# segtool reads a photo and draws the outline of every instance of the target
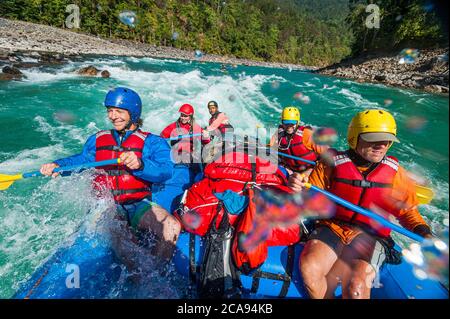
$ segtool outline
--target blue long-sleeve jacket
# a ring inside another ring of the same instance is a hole
[[[167,142],[157,135],[149,134],[145,140],[142,156],[143,168],[139,170],[133,170],[129,171],[135,176],[152,183],[161,183],[172,177],[173,165],[174,165],[171,159],[170,148]],[[94,162],[96,155],[96,135],[94,134],[88,138],[81,153],[76,155],[56,160],[54,163],[58,164],[60,167],[73,165],[77,165],[85,163]],[[113,135],[118,145],[120,145],[120,137],[117,131],[113,131]],[[127,131],[123,139],[124,140],[130,135],[132,134],[132,131]]]

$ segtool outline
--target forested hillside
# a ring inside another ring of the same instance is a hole
[[[365,10],[367,4],[374,1],[338,0],[157,0],[137,0],[133,1],[107,0],[1,0],[0,5],[0,16],[8,18],[40,23],[65,28],[66,6],[73,3],[80,7],[80,31],[108,38],[122,38],[157,45],[170,46],[190,50],[200,49],[204,52],[264,61],[293,63],[322,66],[337,62],[348,56],[369,49],[394,49],[405,44],[420,46],[444,45],[446,39],[434,10],[429,10],[420,0],[392,0],[378,1],[381,15],[381,29],[368,29],[364,22],[368,14]],[[123,24],[118,17],[125,10],[136,12],[136,19],[133,25]]]

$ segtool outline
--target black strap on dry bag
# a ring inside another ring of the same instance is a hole
[[[232,261],[231,256],[231,247],[234,230],[229,221],[228,216],[225,210],[222,219],[218,228],[216,228],[216,221],[218,213],[214,218],[208,232],[205,237],[205,249],[201,266],[198,293],[200,298],[211,299],[221,299],[240,298],[241,294],[241,284],[239,274]],[[221,208],[221,204],[218,204],[218,212]]]

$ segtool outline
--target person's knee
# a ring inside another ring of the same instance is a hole
[[[374,279],[376,274],[373,268],[368,264],[364,269],[353,274],[348,286],[348,294],[349,298],[356,299],[363,299],[370,298],[370,293]]]
[[[358,277],[353,277],[350,281],[348,288],[348,296],[352,299],[360,299],[365,298],[365,295],[366,297],[368,293],[368,289],[370,292],[370,287],[367,287],[367,283],[365,279],[366,278]]]
[[[305,284],[310,285],[324,278],[326,274],[324,272],[323,268],[318,260],[313,260],[310,258],[300,258],[299,267]]]
[[[164,239],[171,242],[176,243],[177,240],[182,228],[180,222],[174,217],[175,216],[169,215],[164,226]]]

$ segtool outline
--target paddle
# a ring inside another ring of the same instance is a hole
[[[201,136],[203,134],[199,133],[194,133],[196,134],[179,135],[175,137],[167,138],[164,139],[171,141],[169,140],[176,140],[180,139],[193,137],[197,136]]]
[[[416,184],[415,186],[416,190],[416,194],[420,204],[427,204],[433,199],[434,195],[434,194],[433,190],[429,188],[422,185]]]
[[[277,156],[278,155],[285,157],[290,158],[301,161],[308,164],[315,166],[316,164],[316,162],[308,160],[298,157],[283,153],[279,152],[277,152]]]
[[[378,222],[384,226],[390,228],[390,229],[410,238],[421,243],[424,241],[424,238],[414,233],[409,231],[402,227],[392,223],[387,220],[379,215],[372,212],[368,210],[353,204],[335,195],[324,190],[309,183],[305,183],[305,187],[314,190],[323,194],[335,202],[355,212],[370,218]]]
[[[55,168],[53,172],[74,171],[76,170],[102,166],[118,164],[120,163],[120,159],[115,159],[101,161],[86,163],[82,164],[63,167],[59,167]],[[21,179],[39,176],[44,176],[38,171],[31,172],[22,174],[10,175],[0,174],[0,190],[5,190],[9,188],[14,182]]]
[[[419,204],[426,204],[430,203],[434,196],[434,194],[433,190],[425,186],[416,184],[415,186],[416,190],[416,194],[419,202]],[[301,161],[312,165],[316,165],[316,163],[312,161],[306,160],[302,158],[294,156],[279,152],[276,153],[281,156],[286,157]]]
[[[434,193],[432,189],[422,185],[416,184],[415,184],[417,199],[418,197],[419,204],[424,204],[422,205],[429,204],[434,197]],[[277,155],[297,160],[314,166],[317,163],[302,158],[283,153],[279,152],[275,152],[277,153]],[[261,127],[257,125],[257,129]],[[268,145],[269,147],[272,145]]]

